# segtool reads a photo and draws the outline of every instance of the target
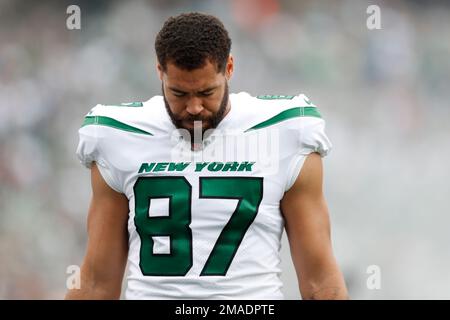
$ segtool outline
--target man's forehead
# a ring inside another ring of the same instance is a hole
[[[203,67],[192,70],[188,70],[182,69],[178,67],[172,63],[168,63],[164,76],[166,83],[168,87],[177,89],[182,90],[204,90],[216,86],[220,83],[222,73],[217,72],[217,67],[208,61]]]

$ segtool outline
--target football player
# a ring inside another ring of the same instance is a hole
[[[343,277],[332,251],[329,216],[322,188],[323,179],[322,158],[330,151],[331,145],[325,133],[325,123],[315,105],[303,94],[291,96],[253,96],[244,92],[230,95],[227,84],[233,74],[234,62],[230,53],[231,41],[223,25],[216,17],[198,13],[186,13],[167,19],[156,38],[157,71],[162,83],[162,94],[146,101],[114,105],[97,105],[87,114],[79,131],[78,156],[82,164],[91,169],[92,196],[88,217],[88,241],[87,250],[81,269],[81,289],[68,290],[67,299],[115,299],[120,297],[125,267],[129,266],[125,296],[129,299],[283,299],[279,253],[282,233],[286,229],[301,294],[304,299],[346,299],[347,292]],[[269,146],[271,150],[261,153],[260,149]]]

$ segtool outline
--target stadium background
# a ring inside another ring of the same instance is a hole
[[[154,36],[169,15],[193,10],[211,13],[221,18],[231,33],[236,66],[231,85],[231,92],[247,91],[252,94],[290,94],[305,93],[319,107],[327,122],[327,131],[335,148],[325,160],[325,190],[330,209],[335,254],[344,273],[351,297],[355,299],[450,298],[449,166],[450,36],[450,6],[444,1],[298,1],[290,0],[206,1],[117,1],[99,2],[83,1],[26,1],[0,0],[0,298],[61,299],[65,292],[67,266],[81,263],[86,241],[85,223],[90,193],[89,174],[76,160],[77,131],[85,114],[96,103],[143,101],[160,92],[160,83],[155,73]],[[286,298],[298,298],[299,294],[286,240],[283,244],[283,279]],[[66,8],[70,3],[81,6],[81,30],[66,30]],[[366,7],[374,3],[381,7],[382,30],[368,30]],[[366,285],[368,265],[378,265],[381,269],[381,290],[369,290]]]

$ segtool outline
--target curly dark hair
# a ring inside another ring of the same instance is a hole
[[[168,62],[172,62],[178,67],[187,70],[192,70],[203,67],[208,60],[212,63],[216,64],[218,71],[224,72],[227,61],[231,48],[231,40],[226,29],[219,19],[211,15],[195,12],[191,13],[184,13],[177,16],[168,18],[161,29],[156,38],[155,45],[155,50],[157,55],[158,61],[165,71]]]

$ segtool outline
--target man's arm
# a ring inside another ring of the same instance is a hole
[[[330,224],[327,205],[322,190],[322,161],[320,155],[312,152],[306,159],[299,175],[294,184],[285,194],[281,202],[281,207],[285,220],[285,226],[290,245],[291,253],[298,279],[301,294],[304,299],[347,299],[348,295],[343,276],[340,271],[332,251],[330,232]]]
[[[93,163],[91,170],[91,181],[93,193],[90,205],[87,224],[88,238],[87,251],[81,269],[81,278],[80,289],[72,289],[67,292],[66,299],[116,299],[120,298],[122,280],[123,278],[128,250],[128,241],[127,224],[129,208],[127,198],[122,194],[118,193],[110,188],[103,179],[95,163]]]

